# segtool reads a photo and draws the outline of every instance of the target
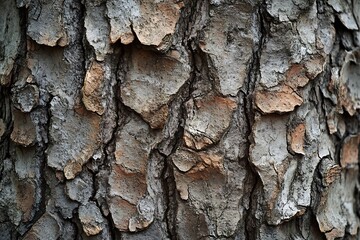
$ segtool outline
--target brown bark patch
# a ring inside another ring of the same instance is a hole
[[[128,231],[129,221],[131,217],[135,215],[137,211],[136,206],[124,200],[119,197],[114,197],[110,199],[109,203],[111,215],[114,222],[115,227],[119,230],[122,231]]]
[[[237,106],[236,102],[230,98],[225,98],[217,96],[206,96],[208,97],[191,100],[186,103],[187,115],[188,115],[186,120],[185,131],[183,138],[186,146],[190,148],[200,150],[220,140],[221,137],[227,128],[229,127],[232,115]]]
[[[82,95],[82,100],[87,110],[98,113],[99,115],[103,114],[105,109],[102,105],[102,89],[104,78],[105,71],[102,64],[98,63],[99,62],[94,61],[91,65],[89,69],[87,70],[82,91],[83,97]]]
[[[288,135],[289,142],[290,146],[290,149],[294,152],[300,154],[305,155],[304,147],[305,139],[305,124],[303,123],[299,123],[293,130],[292,129]]]
[[[19,110],[13,109],[12,114],[13,114],[14,124],[13,130],[10,137],[12,141],[19,144],[24,146],[28,146],[34,143],[36,139],[36,131],[35,126],[31,119],[30,115],[25,113],[20,112]]]
[[[289,86],[294,89],[295,89],[298,87],[303,87],[309,82],[309,78],[306,75],[306,69],[300,64],[295,64],[291,66],[285,74],[286,80],[285,84]]]
[[[143,173],[130,173],[123,170],[120,166],[114,165],[112,172],[110,176],[109,183],[111,187],[110,194],[116,196],[118,196],[132,204],[136,205],[139,200],[144,196],[147,190],[146,177]]]
[[[287,86],[284,86],[277,90],[263,90],[255,92],[255,103],[258,108],[264,113],[273,113],[277,112],[279,113],[290,112],[294,110],[296,106],[303,104],[303,99],[291,88]]]
[[[342,167],[344,168],[357,166],[357,165],[359,161],[359,149],[360,139],[360,135],[356,135],[354,136],[348,136],[344,141],[344,143],[341,152],[341,158],[340,162]]]

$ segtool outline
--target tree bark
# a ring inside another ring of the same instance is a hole
[[[265,239],[360,239],[359,220],[360,68],[360,0],[236,0],[162,0],[158,1],[118,0],[1,0],[0,24],[0,239]]]

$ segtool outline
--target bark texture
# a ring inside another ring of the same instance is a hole
[[[0,35],[0,239],[207,239],[360,239],[359,186],[360,102],[360,0],[200,0],[163,0],[155,1],[131,0],[0,0]]]

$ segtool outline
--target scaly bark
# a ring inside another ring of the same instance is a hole
[[[360,86],[360,1],[320,0],[238,0],[182,0],[141,1],[137,0],[59,0],[3,0],[0,6],[5,12],[0,19],[0,239],[297,239],[359,239],[359,204]]]

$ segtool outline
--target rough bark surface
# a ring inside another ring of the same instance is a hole
[[[360,239],[359,167],[360,123],[360,0],[200,0],[164,0],[154,1],[130,0],[1,0],[0,21],[0,239],[250,239]]]

